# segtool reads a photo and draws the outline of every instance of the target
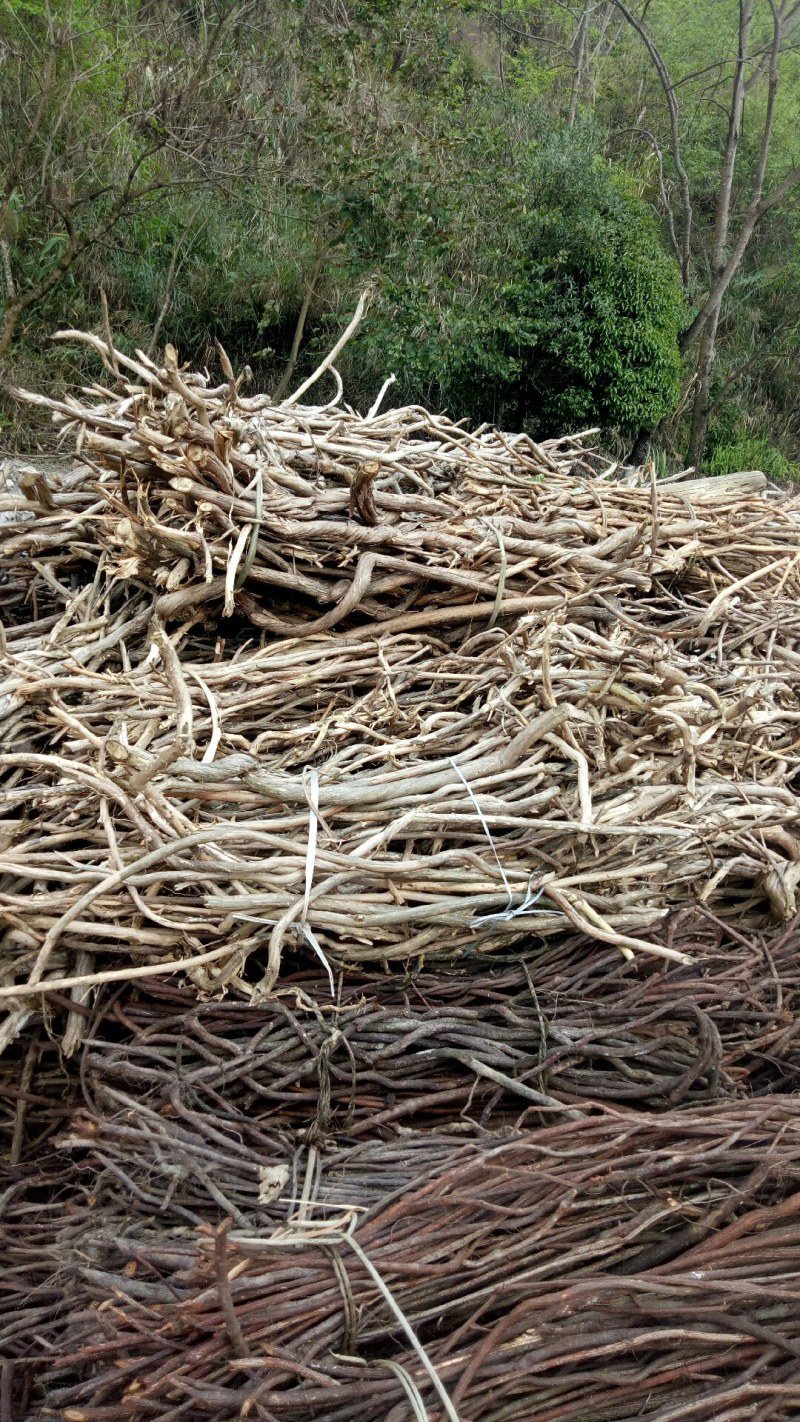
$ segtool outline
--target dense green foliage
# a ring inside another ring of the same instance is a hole
[[[118,338],[148,350],[171,338],[186,359],[213,361],[215,338],[272,389],[298,379],[339,328],[366,284],[373,290],[367,317],[340,364],[352,402],[369,401],[389,371],[397,374],[397,398],[433,402],[471,420],[494,419],[544,435],[597,424],[623,447],[641,433],[679,457],[692,359],[678,347],[709,277],[703,218],[714,210],[736,15],[733,0],[651,0],[647,22],[682,85],[693,121],[683,149],[696,209],[690,272],[682,285],[670,237],[676,188],[663,95],[646,49],[614,4],[543,0],[439,0],[68,0],[0,0],[0,251],[5,380],[67,382],[84,375],[79,347],[46,345],[58,326],[101,328],[101,292]],[[725,305],[713,389],[706,461],[720,472],[737,460],[791,474],[799,412],[792,375],[800,357],[790,306],[800,279],[795,213],[788,199],[760,227]],[[797,60],[791,57],[782,85],[770,173],[795,118]],[[756,120],[745,128],[739,163],[743,184],[758,158]],[[23,437],[12,401],[1,405],[9,442]],[[758,74],[751,102],[756,119],[764,102]]]
[[[560,134],[515,153],[519,172],[494,206],[492,240],[485,245],[480,275],[447,270],[434,302],[429,288],[414,279],[414,273],[387,279],[365,344],[401,375],[409,395],[422,391],[460,414],[549,433],[597,423],[627,433],[657,422],[678,396],[680,369],[677,339],[684,313],[674,265],[662,249],[652,216],[607,164],[593,153],[583,135]]]

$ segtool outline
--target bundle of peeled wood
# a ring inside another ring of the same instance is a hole
[[[767,596],[780,595],[789,611],[797,585],[797,521],[789,508],[763,499],[763,475],[630,488],[628,479],[609,483],[617,467],[584,447],[585,435],[537,444],[527,436],[484,429],[473,432],[418,407],[357,415],[336,401],[318,407],[298,406],[297,395],[275,407],[266,396],[244,398],[234,380],[212,390],[205,377],[180,371],[169,347],[166,369],[116,353],[98,338],[69,330],[60,336],[94,345],[122,392],[89,386],[80,402],[15,391],[19,398],[47,407],[86,456],[89,470],[81,486],[52,491],[42,477],[30,474],[16,505],[31,521],[8,535],[4,559],[17,599],[58,595],[58,569],[102,562],[104,588],[118,580],[148,588],[148,608],[165,621],[191,616],[193,610],[239,612],[254,626],[284,637],[309,636],[345,624],[389,632],[435,626],[445,636],[458,625],[569,608],[573,619],[616,623],[618,616],[602,599],[655,593],[651,630],[680,639],[706,636],[739,601],[748,630],[763,633],[751,616]]]
[[[421,1416],[489,1420],[502,1402],[510,1417],[663,1419],[665,1403],[691,1417],[783,1417],[782,1398],[797,1397],[800,1321],[796,1282],[800,1259],[800,1105],[786,1098],[649,1116],[613,1111],[533,1132],[460,1144],[456,1135],[421,1133],[321,1155],[314,1147],[275,1160],[263,1188],[265,1222],[257,1229],[204,1225],[192,1240],[185,1227],[152,1229],[151,1206],[128,1202],[129,1220],[73,1208],[73,1228],[32,1257],[23,1235],[3,1241],[11,1263],[65,1283],[64,1301],[49,1322],[20,1315],[12,1357],[35,1366],[42,1418],[116,1420],[212,1415],[218,1417],[400,1419],[415,1395]]]
[[[573,927],[622,948],[673,956],[677,950],[642,936],[673,907],[702,900],[748,927],[793,914],[800,873],[797,794],[800,638],[800,520],[796,503],[723,485],[631,487],[574,439],[538,446],[525,436],[469,432],[418,409],[356,415],[344,408],[244,398],[232,377],[216,390],[169,359],[163,372],[90,337],[121,384],[120,395],[97,387],[81,402],[40,400],[77,428],[88,465],[63,489],[30,482],[0,529],[0,568],[12,592],[0,695],[5,816],[0,847],[0,910],[6,926],[0,998],[20,1000],[0,1042],[18,1032],[42,990],[84,991],[99,980],[184,969],[204,991],[229,985],[252,996],[275,987],[285,946],[304,944],[330,965],[476,952]],[[259,983],[247,961],[266,949]]]

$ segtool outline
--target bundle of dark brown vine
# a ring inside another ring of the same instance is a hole
[[[74,1071],[68,1073],[45,1023],[18,1041],[0,1063],[0,1135],[6,1138],[12,1163],[36,1161],[45,1143],[74,1116],[70,1139],[75,1161],[96,1150],[115,1168],[103,1187],[117,1190],[122,1178],[163,1217],[167,1195],[175,1218],[201,1221],[205,1209],[223,1208],[234,1218],[251,1207],[272,1152],[288,1139],[383,1138],[457,1121],[463,1135],[576,1117],[603,1102],[656,1109],[796,1090],[800,1071],[796,1021],[800,997],[797,926],[771,941],[748,941],[711,921],[674,926],[668,942],[693,956],[692,967],[649,959],[626,964],[614,950],[575,935],[516,962],[476,959],[405,975],[353,969],[338,981],[334,1002],[323,969],[289,972],[264,1004],[199,999],[193,989],[165,979],[104,989],[94,1006],[82,1005],[85,1040]],[[203,1177],[177,1166],[184,1148],[205,1158]],[[54,992],[52,1008],[70,1004]]]
[[[300,401],[331,360],[282,405],[246,393],[223,356],[223,384],[182,369],[169,347],[164,368],[117,352],[106,338],[65,332],[96,347],[109,380],[62,401],[17,392],[51,409],[82,461],[60,480],[32,469],[2,502],[0,581],[3,596],[0,890],[2,1047],[38,1013],[43,992],[71,993],[68,1051],[80,1040],[86,996],[98,982],[181,970],[201,992],[235,992],[257,1002],[275,988],[287,949],[318,956],[332,975],[348,965],[484,953],[574,929],[628,953],[675,955],[655,930],[669,910],[702,903],[746,932],[792,917],[800,878],[800,507],[770,494],[759,475],[664,484],[617,469],[579,437],[544,443],[486,428],[473,431],[417,407],[401,409],[354,414],[340,399],[312,407]]]
[[[88,1017],[79,1065],[67,1078],[47,1034],[29,1036],[17,1088],[8,1072],[9,1130],[23,1162],[0,1170],[0,1347],[6,1416],[48,1422],[247,1417],[488,1422],[500,1407],[511,1417],[658,1419],[673,1408],[709,1422],[723,1416],[788,1419],[800,1379],[797,1278],[800,1242],[800,1110],[791,1091],[797,1076],[798,925],[768,942],[748,941],[706,916],[704,932],[675,921],[666,942],[690,951],[696,963],[624,962],[609,948],[573,937],[517,964],[473,961],[403,977],[362,971],[342,977],[331,1005],[324,971],[289,974],[263,1005],[198,1000],[191,990],[165,981],[105,989]]]
[[[92,1185],[62,1184],[58,1203],[45,1208],[22,1175],[3,1227],[4,1350],[9,1390],[36,1418],[77,1422],[213,1417],[218,1422],[244,1417],[406,1422],[408,1417],[475,1422],[499,1417],[560,1419],[787,1418],[794,1415],[800,1383],[800,1106],[792,1096],[649,1115],[616,1108],[544,1128],[465,1141],[448,1129],[321,1150],[310,1142],[275,1150],[261,1180],[260,1202],[239,1220],[177,1225],[129,1193],[124,1211],[100,1210]],[[206,1156],[199,1150],[191,1163],[202,1182]]]

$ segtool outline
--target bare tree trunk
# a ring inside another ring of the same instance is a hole
[[[152,357],[157,345],[158,338],[170,306],[179,257],[191,229],[203,205],[204,197],[200,197],[186,222],[182,231],[174,243],[165,283],[162,302],[153,330],[147,351],[148,355]]]
[[[718,278],[725,266],[733,183],[742,124],[745,96],[745,68],[748,60],[749,36],[753,11],[753,0],[739,0],[739,17],[738,52],[734,75],[729,113],[728,128],[715,216],[712,259],[713,276]]]
[[[582,11],[572,48],[573,50],[574,65],[567,122],[570,128],[574,126],[582,85],[586,57],[588,33],[588,15],[589,7],[587,3]]]
[[[310,307],[321,272],[325,249],[325,244],[319,232],[316,239],[314,266],[301,307],[287,364],[280,381],[272,397],[275,403],[279,403],[283,398],[289,386],[297,361]]]
[[[9,303],[15,300],[17,293],[11,264],[10,245],[7,238],[4,237],[0,239],[0,256],[2,260],[2,266],[3,274],[6,290],[6,298]]]
[[[689,179],[683,163],[680,130],[681,124],[677,92],[662,55],[644,26],[644,14],[639,19],[622,0],[611,0],[625,19],[639,35],[648,51],[660,81],[666,102],[669,116],[672,155],[678,177],[678,183],[681,199],[682,230],[680,268],[684,289],[688,290],[690,282],[691,237],[694,218]]]
[[[716,341],[719,322],[720,309],[718,306],[709,316],[700,340],[695,368],[695,390],[692,411],[692,419],[687,464],[701,469],[707,434],[710,410],[710,389],[716,355]]]
[[[781,17],[775,13],[772,45],[770,50],[768,95],[757,168],[750,203],[732,252],[712,283],[706,300],[681,338],[681,349],[684,353],[700,335],[708,319],[715,309],[719,309],[728,287],[738,271],[755,228],[768,211],[778,204],[800,181],[800,164],[794,166],[771,192],[764,196],[763,190],[774,125],[775,105],[779,80],[779,59],[783,33]]]
[[[800,14],[800,0],[771,0],[772,36],[769,48],[754,64],[750,44],[755,0],[738,0],[738,46],[728,108],[728,126],[720,170],[714,223],[711,231],[710,272],[707,293],[679,341],[684,356],[697,341],[689,462],[700,466],[709,420],[710,395],[722,304],[730,284],[737,275],[757,225],[800,181],[800,164],[796,164],[766,196],[764,186],[773,135],[780,58],[787,35]],[[644,25],[644,13],[637,16],[623,0],[611,1],[639,35],[646,47],[661,82],[669,114],[672,155],[678,173],[683,221],[679,256],[685,291],[689,294],[692,220],[691,195],[687,176],[681,160],[681,116],[675,87],[662,57]],[[749,200],[734,237],[730,234],[736,170],[747,95],[758,77],[766,71],[769,77],[758,157]]]
[[[10,349],[23,308],[18,301],[6,305],[0,327],[0,361],[4,361]]]
[[[738,54],[734,73],[728,119],[728,127],[720,179],[712,241],[711,270],[711,288],[718,286],[726,267],[733,185],[742,124],[745,96],[745,69],[748,61],[750,32],[754,0],[739,0]],[[716,341],[720,315],[721,303],[717,303],[708,313],[701,332],[695,366],[695,388],[687,463],[701,468],[707,433],[710,409],[710,389],[716,355]]]

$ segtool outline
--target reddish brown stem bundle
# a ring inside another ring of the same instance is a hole
[[[790,1099],[651,1115],[613,1111],[529,1133],[460,1144],[444,1133],[311,1155],[274,1203],[272,1226],[233,1230],[226,1244],[224,1288],[219,1281],[217,1232],[205,1228],[194,1242],[182,1227],[153,1233],[148,1221],[93,1227],[88,1215],[73,1266],[71,1299],[45,1360],[30,1325],[17,1332],[17,1355],[35,1360],[50,1401],[42,1415],[92,1419],[170,1417],[189,1400],[221,1421],[239,1416],[324,1417],[378,1419],[403,1392],[368,1382],[355,1408],[352,1373],[342,1375],[340,1354],[399,1363],[424,1391],[431,1415],[439,1415],[417,1353],[405,1345],[383,1290],[408,1321],[464,1419],[494,1418],[500,1395],[522,1415],[661,1418],[662,1400],[703,1418],[719,1417],[735,1399],[778,1400],[768,1416],[781,1416],[780,1399],[800,1374],[800,1192],[800,1108]],[[59,1243],[49,1248],[51,1270],[64,1255]],[[365,1257],[378,1274],[380,1290],[361,1262]],[[348,1246],[348,1220],[360,1253]],[[236,1342],[226,1320],[233,1312]]]

